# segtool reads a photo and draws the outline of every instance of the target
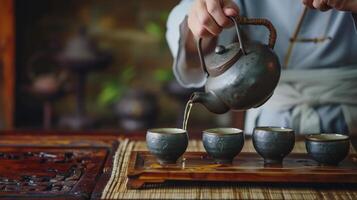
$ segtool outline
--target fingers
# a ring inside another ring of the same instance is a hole
[[[188,25],[194,35],[200,37],[208,37],[217,36],[221,32],[223,28],[231,26],[231,20],[226,16],[237,16],[239,12],[238,6],[231,0],[196,0],[192,6],[189,12],[188,17]]]
[[[328,0],[303,0],[303,4],[312,9],[317,9],[321,11],[326,11],[332,8],[328,4]]]
[[[347,1],[343,0],[326,0],[326,3],[330,6],[335,8],[339,10],[343,8],[343,4]]]
[[[221,29],[216,23],[208,12],[207,9],[206,4],[204,0],[196,0],[192,7],[191,7],[190,11],[188,15],[188,25],[192,32],[195,36],[204,37],[212,37],[219,34],[221,31]]]
[[[357,1],[355,0],[325,0],[327,4],[328,5],[338,10],[345,11],[350,11],[354,12],[357,11]]]
[[[230,20],[227,18],[222,9],[222,7],[220,3],[220,1],[214,0],[207,0],[206,4],[208,13],[211,15],[211,16],[220,27],[225,27],[229,25],[230,24]]]
[[[197,37],[212,37],[215,36],[211,34],[205,27],[201,25],[197,19],[197,17],[196,13],[192,13],[192,14],[188,16],[188,26],[190,29],[193,35]]]
[[[304,5],[312,9],[315,9],[313,5],[313,0],[304,0],[302,1]]]
[[[332,8],[327,4],[327,0],[314,0],[313,2],[313,6],[317,9],[321,10],[322,11],[326,11]]]
[[[229,0],[223,0],[222,3],[223,13],[224,11],[225,16],[232,16],[232,17],[240,15],[239,14],[239,8],[233,1]]]
[[[213,35],[218,35],[222,30],[222,28],[217,24],[215,20],[210,14],[207,9],[207,5],[205,1],[199,1],[199,10],[201,11],[196,13],[196,14],[198,22],[205,28]]]

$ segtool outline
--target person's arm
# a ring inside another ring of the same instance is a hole
[[[205,82],[205,77],[204,73],[195,62],[193,58],[197,56],[192,53],[194,45],[188,47],[186,52],[186,42],[195,44],[194,38],[190,39],[186,39],[189,34],[189,29],[187,23],[187,17],[188,11],[194,1],[192,0],[182,0],[171,12],[167,22],[167,26],[166,39],[174,59],[173,67],[173,71],[175,76],[177,80],[182,86],[187,87],[202,87]]]
[[[357,0],[303,0],[303,3],[307,6],[314,9],[318,9],[322,11],[325,11],[330,9],[334,9],[342,11],[346,11],[351,12],[351,16],[354,21],[354,23],[356,31],[357,33]]]
[[[167,28],[166,37],[172,54],[174,58],[173,70],[176,77],[180,84],[186,87],[200,87],[204,85],[206,77],[201,67],[199,62],[196,44],[196,38],[199,37],[205,38],[203,41],[203,51],[205,52],[215,46],[216,40],[215,36],[219,34],[223,28],[231,25],[229,18],[226,17],[226,15],[234,16],[238,14],[238,7],[230,0],[224,0],[220,1],[214,0],[182,0],[172,11],[167,22]]]

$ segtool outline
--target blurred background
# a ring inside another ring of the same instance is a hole
[[[103,1],[99,0],[0,0],[0,61],[1,85],[0,129],[29,129],[114,130],[137,131],[144,130],[150,127],[168,127],[181,126],[184,107],[191,93],[196,90],[182,88],[177,83],[172,73],[172,64],[173,60],[165,40],[166,22],[171,9],[180,1],[176,0],[138,0],[132,1],[110,0]],[[189,129],[200,129],[218,126],[242,126],[242,114],[213,115],[201,105],[194,105],[189,123]]]

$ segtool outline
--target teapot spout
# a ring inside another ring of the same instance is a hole
[[[229,107],[223,102],[212,92],[206,92],[208,93],[202,92],[194,92],[194,93],[191,99],[192,103],[198,103],[202,104],[210,111],[217,114],[222,114],[227,112],[228,110],[229,112]]]

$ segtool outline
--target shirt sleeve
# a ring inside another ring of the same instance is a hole
[[[172,10],[169,16],[167,23],[167,27],[166,38],[170,49],[174,59],[173,67],[173,71],[176,78],[181,85],[185,87],[202,87],[206,81],[206,77],[204,71],[199,67],[192,67],[188,66],[187,56],[198,56],[196,55],[187,55],[185,49],[184,49],[186,38],[188,32],[187,21],[187,13],[193,0],[183,0]]]

